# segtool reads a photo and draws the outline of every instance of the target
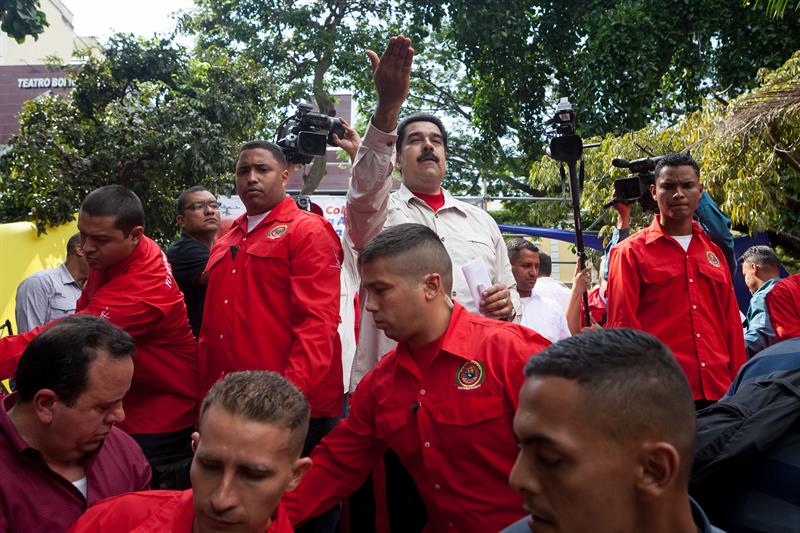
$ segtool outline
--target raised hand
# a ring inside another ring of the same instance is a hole
[[[373,72],[373,77],[378,97],[377,107],[372,119],[373,125],[382,131],[389,132],[396,128],[400,109],[406,98],[409,91],[411,67],[414,51],[411,47],[411,40],[401,35],[392,37],[383,55],[379,58],[376,52],[367,49],[367,54],[370,60]]]

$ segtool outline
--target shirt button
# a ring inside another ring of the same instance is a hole
[[[692,309],[695,310],[696,310],[697,306],[696,305],[692,305]]]
[[[696,338],[700,338],[700,334],[698,332],[696,335]]]
[[[236,269],[234,269],[236,268],[232,269],[232,273],[235,274],[236,273]]]
[[[425,389],[421,389],[419,392],[419,394],[424,396],[426,394],[426,390]]]
[[[248,239],[245,237],[241,240],[245,241]]]
[[[706,363],[701,363],[701,367],[706,367]]]
[[[457,295],[456,291],[453,291],[452,294],[453,298],[454,297]]]
[[[226,298],[224,301],[224,304],[228,304],[229,302],[228,298],[227,300]]]
[[[431,445],[430,442],[426,441],[424,444],[425,449],[426,448],[430,448]]]
[[[689,278],[688,282],[689,281],[691,283],[693,283],[693,278]]]
[[[219,339],[223,339],[224,337],[223,333],[222,335],[221,333],[219,336]]]
[[[444,242],[445,242],[445,237],[441,237],[441,241]]]
[[[434,487],[436,490],[440,490],[441,488],[440,484],[436,483],[435,485],[434,483]]]

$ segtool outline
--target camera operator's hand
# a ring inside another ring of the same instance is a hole
[[[479,308],[481,313],[488,317],[503,320],[508,320],[512,318],[514,310],[509,291],[505,285],[501,284],[495,284],[483,292]]]
[[[345,133],[343,138],[340,139],[336,133],[332,134],[332,139],[335,144],[346,152],[350,158],[351,164],[354,162],[357,152],[361,142],[361,139],[358,133],[353,129],[350,126],[344,119],[340,119]]]
[[[409,91],[410,77],[411,68],[414,51],[411,47],[411,40],[401,35],[392,37],[383,55],[379,58],[376,52],[367,49],[367,54],[371,62],[373,77],[378,97],[377,107],[372,119],[373,126],[384,132],[392,132],[396,127],[400,109]]]
[[[632,207],[630,202],[615,202],[614,207],[618,214],[617,228],[622,229],[629,228],[630,224],[631,212]]]
[[[570,299],[565,310],[565,316],[570,332],[574,335],[578,333],[582,330],[582,317],[581,315],[583,294],[587,292],[591,282],[590,267],[580,269],[580,262],[579,258],[576,262],[575,273],[573,279],[573,285],[571,290]]]

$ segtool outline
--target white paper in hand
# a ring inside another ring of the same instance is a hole
[[[481,293],[492,285],[486,266],[480,257],[477,258],[462,266],[462,271],[465,278],[474,302],[476,310],[479,307],[481,299]]]

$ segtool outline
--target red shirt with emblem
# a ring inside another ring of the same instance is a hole
[[[723,254],[696,222],[692,223],[692,238],[687,251],[660,226],[660,217],[656,216],[651,225],[611,249],[607,290],[608,316],[606,327],[629,327],[643,330],[657,337],[671,349],[691,385],[695,400],[716,400],[725,394],[732,380],[746,360],[742,326],[730,276]]]
[[[196,344],[189,325],[183,296],[178,288],[165,255],[157,244],[147,237],[143,237],[127,258],[112,267],[102,270],[91,270],[76,305],[76,314],[89,314],[102,317],[128,332],[135,340],[134,372],[130,390],[124,399],[126,417],[120,428],[131,434],[173,432],[192,426],[196,420],[200,387]],[[27,345],[47,324],[23,334],[0,339],[0,376],[13,376],[18,360]]]
[[[507,480],[518,452],[517,441],[511,428],[523,379],[523,366],[529,358],[551,343],[530,329],[472,314],[456,303],[447,330],[442,338],[438,352],[421,370],[404,342],[386,355],[358,386],[352,396],[349,414],[312,452],[313,465],[296,491],[284,494],[284,503],[292,521],[296,524],[325,510],[359,487],[387,448],[394,450],[415,481],[426,506],[430,520],[428,530],[484,533],[499,530],[523,516],[522,496],[510,488]]]
[[[777,282],[766,296],[766,304],[772,326],[776,333],[777,342],[791,338],[800,337],[800,272]]]
[[[308,399],[313,417],[333,417],[342,415],[343,401],[341,346],[337,330],[339,319],[341,244],[333,228],[322,216],[300,210],[292,198],[286,196],[255,229],[247,234],[247,216],[243,215],[234,222],[231,228],[212,248],[207,266],[210,277],[205,301],[204,318],[199,338],[199,351],[206,389],[226,373],[243,370],[269,370],[279,372],[301,389]]]
[[[192,489],[184,491],[169,491],[161,490],[131,493],[107,499],[88,509],[86,513],[69,529],[67,533],[160,533],[164,532],[177,533],[192,533],[195,516]],[[272,516],[272,521],[264,533],[290,533],[294,531],[284,509],[279,505]]]

